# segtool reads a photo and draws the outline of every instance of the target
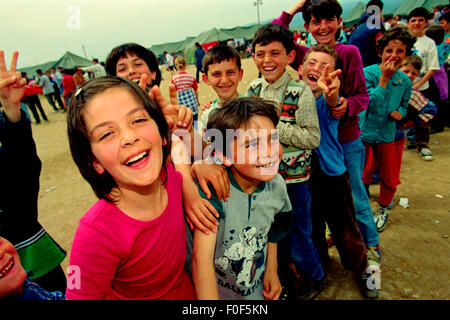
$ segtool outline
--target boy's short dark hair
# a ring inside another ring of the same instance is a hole
[[[421,7],[419,7],[412,10],[407,17],[407,21],[408,23],[410,19],[414,17],[422,17],[426,19],[427,21],[432,18],[432,14],[425,8]]]
[[[43,74],[42,70],[41,69],[37,69],[36,72],[38,74]]]
[[[237,64],[238,70],[241,70],[241,61],[239,52],[235,49],[229,46],[225,45],[218,45],[208,50],[205,55],[202,62],[203,66],[203,71],[207,76],[209,65],[217,63],[220,63],[224,61],[233,61]]]
[[[302,13],[304,21],[309,24],[311,20],[311,15],[318,19],[327,18],[332,18],[336,17],[338,19],[341,17],[343,10],[341,6],[337,0],[308,0],[305,4],[302,9]]]
[[[417,39],[410,33],[406,27],[394,27],[385,32],[381,37],[377,39],[376,46],[377,51],[380,55],[388,44],[390,40],[399,40],[403,42],[406,46],[406,55],[409,56],[412,54],[412,50],[414,45]]]
[[[156,72],[156,76],[151,85],[155,85],[159,86],[161,81],[161,72],[159,68],[158,60],[152,51],[138,44],[134,43],[127,43],[116,47],[112,49],[106,60],[106,64],[105,68],[108,75],[112,76],[116,76],[116,66],[120,58],[125,58],[128,53],[133,53],[137,56],[145,61],[147,65],[151,72]]]
[[[268,101],[257,97],[246,97],[227,100],[221,108],[212,111],[209,117],[207,125],[207,129],[217,129],[222,135],[223,141],[216,144],[220,151],[225,155],[228,155],[228,146],[225,144],[232,141],[227,140],[227,129],[236,130],[247,125],[252,117],[257,115],[269,118],[276,128],[279,119],[276,107]],[[215,137],[212,132],[210,138],[214,139]],[[224,150],[220,150],[221,146]],[[208,136],[208,131],[205,132]]]
[[[384,6],[383,2],[380,0],[371,0],[367,3],[366,7],[366,11],[370,6],[376,6],[380,8],[380,10],[383,10],[383,6]]]
[[[423,65],[422,61],[420,57],[414,54],[405,58],[400,65],[400,68],[411,64],[414,68],[420,72],[421,69]]]
[[[259,28],[256,32],[253,39],[252,44],[252,51],[254,54],[256,45],[259,44],[265,46],[272,42],[277,41],[281,43],[286,50],[287,55],[288,54],[295,49],[294,44],[294,39],[293,34],[290,30],[283,26],[278,24],[270,23]]]
[[[101,174],[97,173],[93,165],[95,159],[91,149],[90,140],[90,136],[85,124],[84,117],[86,106],[97,96],[108,89],[115,88],[121,88],[126,90],[130,93],[142,104],[149,115],[155,121],[161,137],[166,139],[167,144],[162,146],[163,156],[163,169],[165,169],[165,163],[170,150],[170,129],[158,104],[148,96],[146,92],[128,79],[114,76],[97,78],[91,80],[82,85],[71,99],[68,108],[67,116],[68,136],[71,153],[73,159],[83,177],[91,186],[98,198],[113,201],[118,200],[110,197],[111,191],[118,186],[113,177],[106,171]]]
[[[310,54],[314,52],[322,52],[327,54],[333,57],[335,61],[335,68],[337,68],[340,62],[339,56],[337,52],[333,47],[327,45],[319,44],[313,46],[308,50],[303,59],[302,64],[306,61]]]
[[[433,40],[435,40],[434,41],[436,45],[440,45],[444,40],[445,36],[445,31],[443,27],[439,25],[433,25],[426,29],[425,35]]]

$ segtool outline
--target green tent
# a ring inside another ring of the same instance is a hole
[[[366,11],[366,4],[361,1],[359,1],[345,19],[342,19],[345,21],[343,21],[346,26],[350,26],[356,23],[358,23],[363,13],[364,14]]]
[[[434,6],[449,5],[449,0],[404,0],[397,8],[394,12],[394,16],[397,15],[407,16],[412,10],[418,7],[422,7],[425,8],[431,12]]]
[[[183,53],[187,62],[187,63],[194,64],[194,59],[195,43],[197,42],[201,44],[208,43],[215,41],[225,41],[231,38],[233,39],[242,38],[249,40],[253,38],[254,34],[259,27],[256,23],[255,25],[237,27],[228,29],[219,29],[215,28],[202,32],[196,37],[189,37],[182,41],[170,43],[166,43],[154,45],[149,48],[156,56],[160,56],[164,51],[178,53]]]
[[[52,67],[56,68],[61,67],[64,69],[72,69],[78,66],[88,66],[92,64],[92,61],[79,56],[68,51],[60,58],[60,59],[29,67],[21,68],[19,70],[27,73],[27,75],[31,76],[36,74],[36,69],[40,69],[44,72],[51,69]]]

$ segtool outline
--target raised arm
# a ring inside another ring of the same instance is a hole
[[[5,114],[8,120],[13,123],[19,122],[21,118],[20,103],[25,91],[26,79],[22,78],[20,72],[16,72],[17,62],[19,53],[14,50],[10,66],[10,70],[8,71],[5,63],[4,52],[0,49],[0,99],[2,103]]]

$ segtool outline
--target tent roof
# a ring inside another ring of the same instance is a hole
[[[404,0],[396,9],[393,14],[396,15],[401,15],[406,16],[414,9],[418,7],[422,7],[425,8],[431,12],[432,8],[435,6],[448,5],[450,1],[446,0],[418,0],[414,1],[408,0]]]
[[[61,58],[55,61],[51,61],[38,65],[28,67],[20,68],[19,71],[25,71],[28,75],[32,75],[36,74],[36,69],[40,69],[44,72],[52,68],[52,67],[56,68],[61,67],[65,69],[70,69],[74,68],[78,66],[88,66],[92,64],[92,61],[79,56],[68,51],[61,57]]]
[[[359,1],[355,6],[353,9],[344,20],[344,23],[347,25],[351,25],[356,23],[359,22],[360,19],[363,13],[364,14],[366,11],[366,4],[365,4],[361,1]]]

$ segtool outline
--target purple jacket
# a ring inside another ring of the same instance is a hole
[[[340,58],[340,67],[343,71],[339,77],[341,85],[340,90],[340,95],[346,98],[348,103],[348,107],[345,115],[341,120],[339,128],[339,141],[342,143],[353,141],[360,137],[359,120],[358,114],[367,108],[369,103],[369,96],[367,91],[361,56],[357,47],[352,45],[345,45],[338,42],[334,47]],[[311,48],[304,46],[295,43],[296,57],[291,65],[296,71],[301,64],[306,53]],[[282,25],[288,28],[293,16],[283,11],[280,17],[271,22]]]

